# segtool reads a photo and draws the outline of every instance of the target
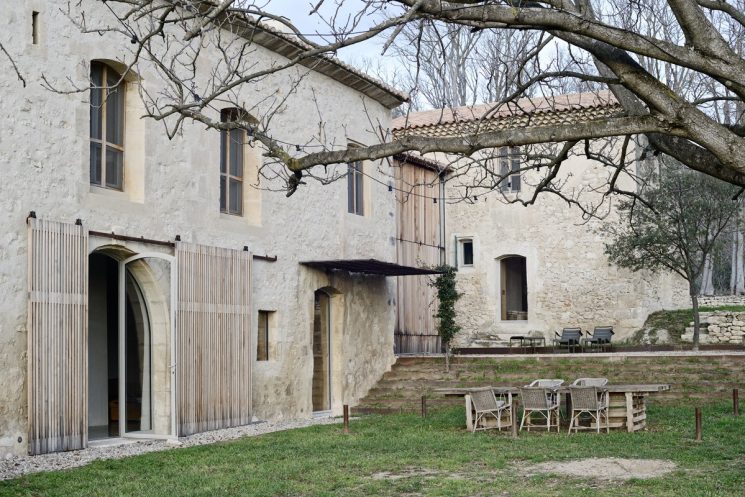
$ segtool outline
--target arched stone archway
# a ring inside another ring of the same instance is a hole
[[[312,339],[313,365],[312,396],[312,412],[337,412],[341,409],[342,401],[340,396],[342,391],[341,378],[341,347],[344,322],[344,294],[332,286],[325,286],[314,291],[314,305]]]
[[[168,435],[172,430],[170,351],[171,322],[171,261],[168,255],[154,254],[138,254],[130,248],[122,245],[101,245],[89,253],[89,294],[88,385],[89,439],[111,436]]]

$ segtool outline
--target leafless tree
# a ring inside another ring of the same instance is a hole
[[[564,125],[528,125],[519,129],[491,129],[474,125],[458,136],[432,137],[403,132],[393,136],[382,124],[376,128],[376,143],[354,148],[325,141],[318,130],[309,134],[307,141],[318,148],[304,148],[277,140],[271,125],[273,114],[287,96],[271,96],[248,112],[259,117],[259,123],[245,124],[253,137],[264,145],[267,157],[283,167],[274,172],[285,177],[288,194],[292,194],[308,175],[330,182],[317,167],[366,159],[381,159],[403,152],[442,153],[450,157],[472,157],[503,146],[536,146],[526,170],[537,173],[533,190],[568,195],[558,187],[559,173],[567,158],[578,150],[608,166],[607,194],[620,191],[616,180],[631,161],[627,144],[642,134],[649,152],[668,154],[687,166],[745,188],[745,128],[740,121],[745,89],[745,60],[742,55],[742,33],[745,28],[745,0],[360,0],[357,13],[341,16],[340,0],[318,0],[307,9],[315,16],[326,10],[327,37],[308,37],[287,20],[272,14],[271,0],[108,0],[108,19],[92,19],[83,12],[90,1],[71,2],[67,14],[85,36],[117,32],[132,48],[125,63],[132,67],[143,63],[155,67],[168,89],[156,95],[143,93],[148,116],[164,123],[172,137],[185,122],[193,121],[218,129],[243,125],[216,121],[209,109],[218,102],[238,104],[235,97],[238,86],[257,82],[278,71],[291,71],[299,85],[315,59],[338,53],[342,48],[379,36],[386,51],[405,33],[423,33],[421,26],[437,26],[432,42],[448,42],[459,54],[474,46],[474,39],[510,40],[526,31],[519,67],[510,75],[497,67],[491,72],[510,81],[495,83],[484,95],[495,100],[494,111],[524,95],[551,96],[567,88],[608,87],[624,111],[595,120]],[[251,26],[268,21],[298,41],[298,52],[267,67],[253,62]],[[487,160],[466,160],[458,163],[473,170],[459,178],[476,178],[482,188],[498,188],[502,180]],[[436,89],[447,103],[465,103],[459,88]],[[616,143],[601,154],[589,141],[611,137]],[[203,57],[207,44],[218,48],[222,56],[216,60]],[[197,78],[196,66],[210,66],[210,80]],[[47,82],[58,91],[84,91],[88,88],[64,90],[58,82]],[[363,19],[376,18],[374,26],[361,29]],[[500,59],[485,49],[484,59]],[[533,196],[518,201],[531,203]]]

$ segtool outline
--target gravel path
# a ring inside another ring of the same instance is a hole
[[[217,442],[316,425],[334,424],[342,422],[340,418],[317,418],[317,419],[276,422],[261,422],[245,426],[201,433],[179,439],[179,444],[162,440],[136,440],[128,439],[121,445],[102,447],[90,447],[82,450],[34,456],[9,456],[4,459],[0,460],[0,480],[15,478],[25,474],[46,471],[67,469],[86,465],[95,460],[112,459],[118,459],[141,454],[178,448],[209,444]]]

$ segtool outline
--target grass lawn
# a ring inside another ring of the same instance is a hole
[[[472,434],[465,431],[462,409],[435,410],[426,421],[413,415],[374,416],[352,421],[352,435],[342,435],[340,426],[319,426],[212,445],[152,453],[121,460],[101,461],[73,470],[38,474],[0,483],[0,496],[253,496],[476,496],[480,497],[503,496],[739,496],[745,496],[745,416],[734,418],[724,406],[704,408],[704,442],[693,441],[693,409],[653,407],[647,412],[651,421],[650,432],[571,435],[522,432],[518,441],[492,431]],[[655,479],[612,482],[572,478],[552,474],[520,475],[521,468],[543,461],[569,460],[590,457],[607,457],[664,459],[677,463],[677,471]]]

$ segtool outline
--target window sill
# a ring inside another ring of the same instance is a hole
[[[94,194],[122,200],[130,201],[130,197],[125,191],[107,188],[91,184],[90,187],[90,193]]]
[[[257,227],[261,227],[261,223],[253,220],[243,215],[231,214],[220,212],[218,217],[222,220],[227,221],[231,223],[240,223],[241,225],[245,225]]]

